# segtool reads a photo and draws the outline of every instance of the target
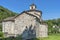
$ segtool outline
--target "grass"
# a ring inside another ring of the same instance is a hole
[[[60,40],[60,34],[50,34],[48,37],[44,38],[32,39],[35,40]],[[16,39],[12,39],[13,40],[21,40],[20,37]],[[7,38],[7,40],[12,40],[10,39],[12,38]],[[4,39],[3,38],[3,40],[4,40]]]
[[[39,40],[60,40],[60,34],[53,34],[51,35],[50,35],[46,38],[39,38]]]

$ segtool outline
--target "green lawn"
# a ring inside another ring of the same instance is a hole
[[[53,35],[49,35],[48,38],[39,38],[39,40],[60,40],[60,34],[51,34]]]

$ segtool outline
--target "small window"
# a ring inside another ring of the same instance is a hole
[[[31,8],[33,9],[33,5]]]
[[[26,27],[27,29],[27,26]]]

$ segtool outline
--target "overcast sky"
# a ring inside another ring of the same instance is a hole
[[[44,20],[53,19],[60,18],[60,0],[0,0],[0,5],[14,12],[19,13],[20,13],[25,10],[29,10],[29,6],[33,3],[36,4],[37,8],[37,9],[42,11],[42,17]]]

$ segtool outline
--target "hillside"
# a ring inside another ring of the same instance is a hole
[[[1,21],[1,20],[5,19],[5,18],[17,15],[16,13],[11,11],[6,8],[5,8],[2,6],[0,6],[0,23]]]
[[[50,26],[51,26],[55,25],[60,26],[60,18],[55,19],[49,20],[44,21]]]
[[[44,21],[48,24],[48,28],[49,32],[58,32],[58,31],[60,28],[60,18],[55,19],[49,20]],[[57,25],[57,28],[54,29],[53,26],[56,25]],[[59,28],[58,29],[58,27],[59,27]]]
[[[2,28],[1,25],[2,27],[1,22],[1,21],[6,18],[9,17],[17,15],[17,13],[11,11],[6,8],[5,8],[2,6],[0,6],[0,32]]]

